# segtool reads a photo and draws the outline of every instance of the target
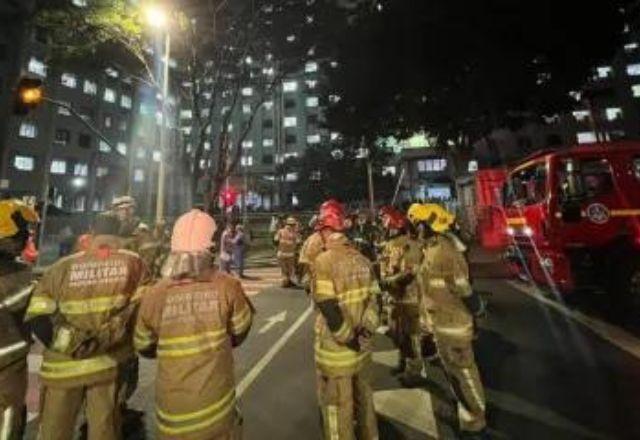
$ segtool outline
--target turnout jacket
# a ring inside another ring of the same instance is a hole
[[[116,236],[98,235],[92,239],[87,251],[77,253],[59,260],[46,271],[36,287],[27,311],[27,320],[42,316],[49,316],[53,324],[53,341],[45,350],[40,374],[43,383],[48,386],[65,387],[79,387],[117,379],[117,366],[133,355],[131,321],[137,288],[146,280],[147,272],[145,265],[137,254],[120,248],[121,240]],[[91,340],[101,347],[86,357],[75,350]]]
[[[466,259],[455,241],[445,235],[437,235],[427,240],[424,250],[424,260],[420,269],[419,280],[421,284],[423,293],[420,308],[420,315],[421,325],[426,331],[430,330],[443,336],[466,338],[471,338],[473,334],[473,318],[464,300],[470,298],[473,294],[469,278],[469,271]]]
[[[316,364],[321,373],[330,377],[346,376],[356,374],[369,361],[371,352],[368,348],[359,346],[362,337],[369,338],[376,329],[379,321],[374,297],[381,291],[369,261],[352,246],[345,235],[336,232],[326,242],[326,251],[318,256],[315,261],[315,273],[313,298],[319,312],[317,316],[315,328],[315,356]]]
[[[277,244],[278,248],[277,253],[277,258],[294,258],[299,241],[299,237],[298,233],[289,227],[283,227],[275,234],[274,240]]]
[[[423,252],[422,247],[419,241],[413,239],[404,233],[391,239],[385,243],[380,260],[380,265],[381,283],[398,302],[414,305],[418,304],[421,296],[420,287],[416,276],[419,271],[423,258]]]
[[[162,438],[189,439],[211,439],[228,432],[234,423],[236,398],[232,347],[241,343],[251,327],[254,311],[238,280],[221,272],[211,269],[194,279],[165,279],[156,284],[143,298],[136,325],[135,338],[135,348],[144,355],[157,356],[158,364],[156,383],[156,412],[158,429]]]

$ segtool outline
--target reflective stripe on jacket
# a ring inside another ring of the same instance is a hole
[[[146,267],[137,254],[120,248],[121,242],[116,236],[97,236],[92,239],[89,249],[61,259],[47,270],[36,287],[27,312],[27,320],[44,314],[52,317],[56,337],[52,345],[58,349],[89,335],[95,335],[107,328],[112,319],[132,302],[139,286],[147,277]],[[50,346],[44,353],[41,374],[42,381],[46,386],[67,387],[84,386],[107,380],[115,380],[118,365],[134,354],[130,336],[125,329],[118,329],[118,338],[105,353],[84,359],[73,359],[68,352],[54,351]],[[66,328],[64,332],[56,330],[62,325]]]
[[[0,265],[0,374],[4,368],[16,362],[25,362],[29,348],[28,339],[25,330],[21,324],[23,316],[33,290],[32,275],[29,266],[20,263],[3,261]]]
[[[135,346],[140,352],[156,351],[158,363],[156,381],[156,410],[158,429],[163,438],[214,438],[228,431],[234,423],[235,385],[233,366],[232,339],[245,336],[251,327],[253,316],[253,308],[245,294],[239,281],[225,274],[213,270],[198,279],[178,281],[168,280],[161,281],[143,297],[135,332]]]
[[[354,351],[345,345],[356,336],[359,330],[365,329],[371,332],[375,331],[378,321],[374,297],[380,290],[368,260],[348,243],[348,239],[342,234],[333,234],[326,244],[327,251],[319,255],[315,261],[315,279],[313,293],[314,300],[317,304],[327,301],[337,301],[342,315],[342,325],[333,332],[328,326],[325,317],[319,313],[316,320],[315,335],[315,357],[317,366],[324,375],[331,376],[351,375],[359,371],[370,358],[370,352],[366,350]]]

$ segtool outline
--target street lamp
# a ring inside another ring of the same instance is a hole
[[[146,8],[145,13],[148,25],[152,27],[164,31],[164,55],[163,59],[164,63],[163,67],[162,90],[162,103],[160,135],[160,157],[158,173],[158,191],[156,203],[156,224],[160,224],[164,219],[165,191],[166,168],[165,161],[167,135],[166,131],[167,115],[167,107],[169,83],[169,66],[171,46],[171,40],[168,25],[169,20],[167,12],[156,5],[151,5]]]

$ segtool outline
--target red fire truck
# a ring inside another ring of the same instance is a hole
[[[509,171],[503,192],[507,232],[512,238],[512,245],[506,253],[513,270],[537,283],[545,284],[564,294],[585,287],[597,287],[622,296],[635,305],[640,305],[640,142],[625,141],[572,147],[567,149],[541,152],[525,159]]]

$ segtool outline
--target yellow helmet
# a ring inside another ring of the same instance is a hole
[[[8,200],[0,200],[0,239],[12,237],[17,234],[20,230],[13,217],[18,212],[27,223],[35,223],[39,221],[38,215],[34,209],[20,200],[12,199]]]
[[[407,213],[409,220],[414,224],[425,222],[429,224],[433,231],[440,233],[447,231],[454,222],[456,217],[438,204],[417,204],[411,205]]]

